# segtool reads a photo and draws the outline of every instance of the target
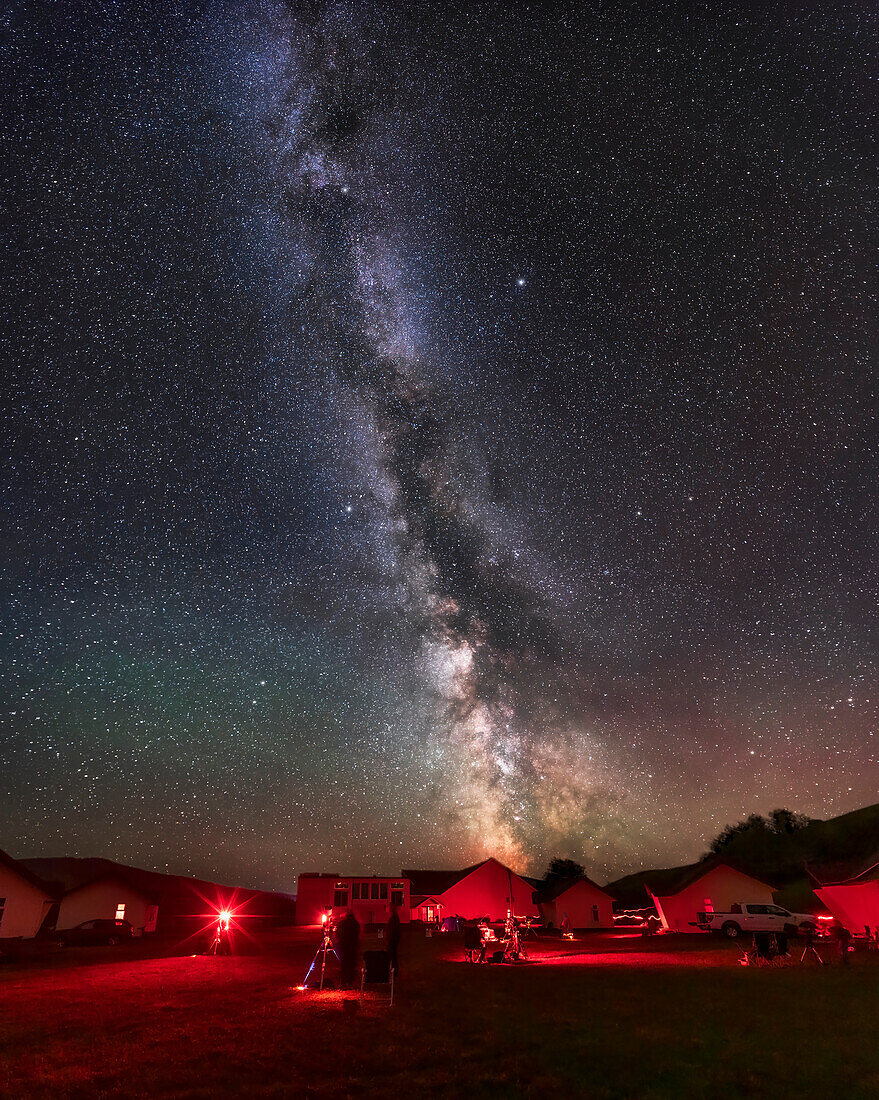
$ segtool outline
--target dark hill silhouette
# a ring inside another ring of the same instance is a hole
[[[804,910],[816,909],[820,904],[812,891],[813,883],[807,872],[807,865],[833,863],[855,864],[869,858],[879,847],[879,803],[826,821],[814,820],[791,832],[774,832],[770,829],[754,828],[733,834],[719,853],[704,857],[702,861],[727,858],[756,878],[777,885],[776,899],[790,909]],[[658,876],[670,876],[680,869],[647,870],[626,876],[605,887],[624,907],[642,907],[650,902],[644,885]]]

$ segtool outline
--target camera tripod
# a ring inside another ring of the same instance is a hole
[[[208,954],[218,955],[225,954],[229,954],[229,923],[221,919],[216,922],[214,939],[208,949]]]
[[[339,957],[333,944],[329,927],[324,924],[322,941],[317,949],[307,972],[301,984],[302,989],[306,988],[309,980],[319,958],[321,959],[319,990],[323,990],[326,967],[327,955],[328,951],[332,953],[339,962]]]

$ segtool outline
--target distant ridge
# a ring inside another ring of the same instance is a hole
[[[833,864],[856,866],[868,860],[879,848],[879,803],[825,821],[815,820],[794,833],[779,835],[759,833],[738,834],[719,855],[710,854],[686,868],[650,869],[634,873],[608,884],[605,889],[627,908],[640,908],[650,904],[646,886],[675,878],[706,863],[727,858],[740,868],[758,879],[777,885],[776,897],[779,903],[793,909],[814,909],[820,905],[812,890],[813,882],[807,873],[810,866]]]

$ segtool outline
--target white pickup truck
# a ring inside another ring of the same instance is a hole
[[[703,912],[698,914],[698,926],[711,931],[719,931],[730,938],[736,938],[745,933],[756,932],[783,932],[792,928],[804,934],[815,933],[817,929],[817,920],[812,914],[794,913],[774,904],[755,904],[747,903],[736,907],[730,912]]]

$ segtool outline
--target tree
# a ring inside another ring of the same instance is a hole
[[[542,881],[545,887],[563,881],[576,879],[585,874],[585,867],[570,859],[556,857],[552,859]]]
[[[806,815],[793,812],[787,809],[778,808],[771,811],[769,817],[769,823],[772,831],[778,835],[791,835],[797,832],[809,824],[811,819]]]
[[[786,809],[780,808],[772,811],[768,818],[758,814],[751,814],[745,820],[734,825],[727,825],[710,844],[710,851],[716,855],[725,851],[737,842],[746,838],[750,842],[771,841],[772,837],[791,836],[810,823],[810,819],[806,816]]]
[[[768,832],[768,821],[759,814],[751,814],[747,819],[734,825],[727,825],[710,844],[710,851],[717,854],[725,850],[738,838],[746,834],[755,834]]]

